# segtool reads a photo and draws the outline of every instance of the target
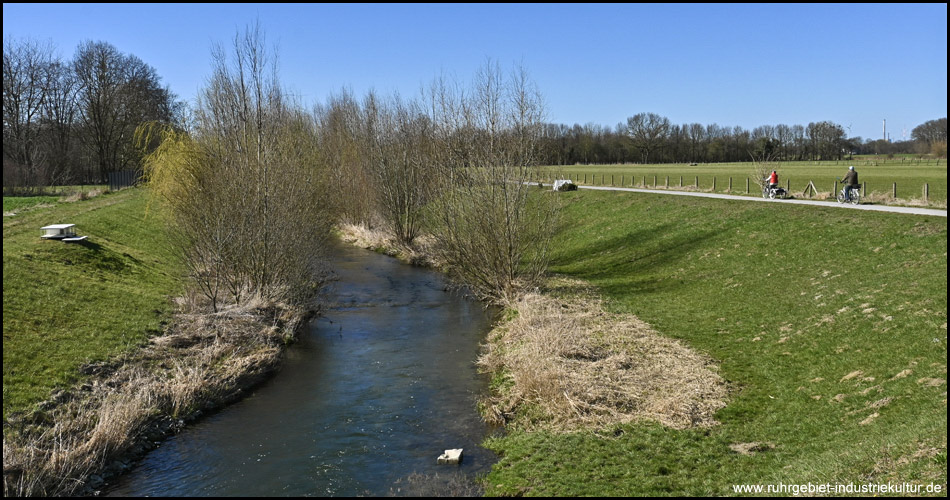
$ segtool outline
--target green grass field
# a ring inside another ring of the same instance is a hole
[[[164,237],[161,221],[154,210],[147,215],[146,191],[140,189],[128,189],[87,200],[35,208],[3,219],[3,409],[5,419],[11,412],[28,410],[32,405],[47,398],[52,389],[70,384],[79,378],[79,366],[90,361],[107,359],[144,341],[150,334],[160,331],[160,322],[168,316],[171,308],[167,298],[180,293],[181,283],[178,262]],[[41,239],[40,227],[56,223],[76,223],[77,234],[90,236],[83,245]],[[37,197],[11,199],[4,197],[4,212],[12,204]]]
[[[59,201],[59,196],[30,196],[28,197],[3,197],[3,211],[5,214],[12,213],[14,214],[31,209],[35,207],[40,207],[46,205],[56,205]]]
[[[625,425],[603,431],[561,435],[515,432],[487,443],[503,457],[487,478],[489,495],[598,496],[735,496],[734,485],[803,484],[946,483],[947,389],[947,219],[807,206],[777,205],[635,193],[581,191],[557,194],[567,200],[564,228],[554,244],[552,272],[593,283],[614,312],[635,314],[661,332],[715,358],[732,391],[729,404],[716,415],[720,425],[707,429],[679,431],[652,424]],[[733,451],[732,446],[751,443],[756,452],[748,455]]]
[[[776,169],[783,187],[788,183],[792,195],[801,198],[804,190],[811,181],[819,192],[830,193],[834,188],[836,179],[842,178],[850,165],[854,165],[859,174],[859,180],[865,184],[869,193],[878,193],[886,197],[893,195],[893,184],[897,183],[897,198],[903,200],[922,200],[924,184],[929,184],[928,200],[932,203],[946,205],[947,199],[947,169],[945,160],[941,160],[938,166],[933,159],[927,165],[914,162],[857,160],[853,162],[778,162]],[[580,184],[597,185],[609,185],[652,188],[655,182],[657,187],[692,187],[698,184],[700,190],[711,191],[715,181],[715,192],[744,195],[746,191],[746,179],[749,179],[750,195],[760,196],[760,189],[756,186],[753,163],[690,164],[639,165],[598,165],[550,166],[542,168],[550,177],[569,178]],[[732,191],[728,189],[732,177]]]

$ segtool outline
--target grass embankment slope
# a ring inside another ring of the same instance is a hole
[[[169,318],[172,307],[167,298],[181,294],[180,267],[166,240],[157,211],[148,212],[146,190],[128,189],[81,201],[40,206],[3,219],[3,410],[5,419],[13,412],[27,411],[34,404],[47,398],[53,388],[69,386],[80,377],[79,367],[86,363],[103,360],[141,344],[151,335],[160,332],[162,321]],[[42,226],[56,223],[76,223],[77,234],[90,236],[84,244],[70,244],[40,238]],[[19,199],[4,198],[4,211],[14,206]]]
[[[552,272],[593,284],[610,312],[634,314],[657,330],[711,357],[730,386],[729,403],[715,415],[719,426],[678,430],[649,423],[627,424],[591,432],[515,432],[488,442],[502,457],[489,476],[488,494],[572,496],[734,495],[733,484],[901,483],[946,484],[947,218],[864,212],[848,209],[697,199],[648,194],[579,191],[559,194],[567,201],[564,228],[554,244]]]

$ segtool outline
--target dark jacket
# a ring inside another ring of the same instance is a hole
[[[857,171],[853,170],[849,170],[842,182],[846,185],[854,186],[859,185]]]

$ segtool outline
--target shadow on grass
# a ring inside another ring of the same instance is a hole
[[[690,280],[671,277],[669,269],[683,264],[693,252],[724,230],[698,230],[671,223],[637,230],[602,240],[596,240],[567,252],[557,253],[551,261],[552,268],[561,274],[595,282],[603,292],[618,298],[630,295],[668,291],[687,284]]]
[[[90,270],[95,270],[112,273],[119,273],[125,271],[129,266],[128,260],[137,260],[130,256],[121,254],[100,244],[87,239],[79,242],[68,242],[49,245],[43,252],[51,261],[70,266],[76,266]]]

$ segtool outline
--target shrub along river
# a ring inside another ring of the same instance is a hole
[[[483,423],[476,409],[476,398],[487,391],[488,377],[477,374],[474,362],[491,322],[493,312],[457,293],[446,290],[446,282],[439,273],[358,248],[337,244],[332,247],[331,265],[339,276],[330,293],[331,306],[288,351],[279,372],[243,400],[195,423],[161,444],[103,492],[110,496],[357,496],[414,495],[422,485],[426,494],[451,495],[460,475],[468,478],[487,473],[497,457],[478,444],[495,429]],[[437,465],[437,457],[447,449],[464,448],[461,465]]]

